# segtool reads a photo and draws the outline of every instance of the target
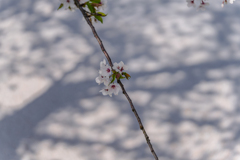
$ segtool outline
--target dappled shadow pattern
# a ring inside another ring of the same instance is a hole
[[[161,160],[205,160],[238,159],[240,151],[238,143],[240,134],[239,126],[239,94],[240,62],[239,20],[239,2],[230,7],[225,7],[224,11],[217,7],[213,7],[206,12],[196,12],[187,8],[185,2],[156,1],[158,0],[140,1],[109,1],[107,11],[108,15],[104,20],[104,24],[95,24],[97,30],[114,62],[124,61],[129,67],[132,80],[123,82],[133,101],[141,117],[155,149]],[[59,2],[21,0],[17,1],[11,0],[0,2],[0,75],[0,159],[7,160],[63,160],[67,159],[76,160],[80,159],[93,160],[128,160],[132,159],[145,160],[152,157],[142,134],[125,98],[121,95],[111,98],[102,96],[99,92],[101,88],[94,81],[98,74],[99,63],[104,57],[90,30],[79,12],[56,11]]]

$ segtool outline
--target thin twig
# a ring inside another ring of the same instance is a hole
[[[145,129],[137,112],[132,102],[132,101],[126,91],[124,87],[124,86],[120,80],[117,80],[117,83],[120,85],[123,92],[123,93],[129,102],[129,103],[134,114],[139,124],[139,126],[142,131],[144,135],[151,152],[156,160],[158,160],[158,158],[153,148],[148,135]],[[77,6],[82,13],[85,19],[92,30],[92,31],[100,46],[108,61],[110,66],[113,67],[113,65],[110,57],[105,49],[103,44],[96,31],[94,27],[88,17],[85,10],[83,9],[78,0],[74,0]]]
[[[147,134],[147,133],[144,127],[138,114],[132,102],[132,101],[126,91],[121,81],[120,80],[116,81],[118,82],[121,87],[121,88],[123,92],[123,93],[129,102],[130,105],[133,112],[134,113],[137,120],[139,124],[140,129],[142,130],[146,140],[151,152],[153,155],[155,159],[156,160],[158,160],[158,158],[153,148],[148,135]]]
[[[92,30],[93,33],[99,44],[101,48],[101,49],[105,55],[108,61],[110,66],[112,67],[113,65],[110,57],[105,49],[105,47],[104,47],[102,42],[97,33],[93,25],[92,24],[92,23],[88,17],[88,16],[85,11],[81,6],[78,0],[74,0],[75,2],[75,3],[79,9],[82,13],[85,19]]]

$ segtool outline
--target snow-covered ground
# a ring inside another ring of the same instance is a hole
[[[156,152],[161,160],[240,160],[240,108],[239,104],[240,94],[240,2],[236,1],[221,8],[221,1],[210,1],[211,4],[204,13],[188,7],[185,0],[118,0],[109,0],[105,12],[109,14],[104,20],[103,24],[94,24],[114,63],[122,61],[130,67],[128,72],[132,77],[129,81],[123,80],[125,86],[130,95],[150,137]],[[39,0],[0,0],[0,160],[148,160],[153,158],[126,99],[122,94],[111,97],[103,96],[99,91],[104,85],[97,85],[95,79],[98,75],[99,63],[103,60],[104,56],[90,30],[79,11],[74,12],[62,10],[58,11],[59,1]]]

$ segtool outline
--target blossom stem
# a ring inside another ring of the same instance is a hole
[[[113,65],[111,59],[104,46],[95,29],[93,25],[92,24],[92,23],[89,19],[87,14],[85,10],[83,9],[78,0],[74,0],[76,5],[82,13],[85,19],[92,30],[93,33],[95,38],[96,38],[101,48],[101,49],[105,55],[108,61],[110,66],[113,67]]]
[[[117,80],[117,82],[120,86],[123,92],[123,93],[127,99],[136,118],[138,122],[139,126],[142,131],[144,135],[151,152],[156,160],[158,160],[158,158],[154,150],[150,141],[150,139],[145,129],[137,112],[132,102],[132,101],[126,91],[124,87],[124,86],[120,80]],[[92,30],[93,33],[99,44],[111,67],[112,69],[113,65],[111,59],[109,55],[105,49],[104,45],[103,44],[94,27],[89,19],[87,14],[85,10],[83,9],[78,0],[74,0],[76,5],[82,13],[85,19]]]

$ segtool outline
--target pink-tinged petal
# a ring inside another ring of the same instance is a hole
[[[122,61],[118,64],[121,66],[124,66],[124,63]]]
[[[110,87],[108,86],[103,89],[99,91],[102,92],[103,95],[110,95],[108,96],[112,97],[112,93],[113,93]]]
[[[104,58],[103,61],[100,62],[100,68],[104,66],[106,66],[106,62]]]
[[[113,69],[118,72],[122,73],[123,71],[128,69],[126,65],[124,65],[124,63],[122,61],[118,63],[114,63]]]
[[[100,75],[95,79],[97,81],[95,82],[99,84],[104,83],[104,85],[108,86],[107,85],[109,84],[110,80],[108,76],[104,76]]]
[[[119,90],[120,92],[120,88],[119,84],[111,84],[110,87],[111,88],[113,93],[115,94],[113,95],[118,95]]]
[[[113,69],[117,71],[118,70],[117,67],[118,65],[115,61],[113,68]]]
[[[124,70],[128,70],[128,67],[125,65],[123,66]]]
[[[100,69],[99,74],[103,76],[110,76],[111,72],[111,67],[107,65],[105,66],[103,65]]]

